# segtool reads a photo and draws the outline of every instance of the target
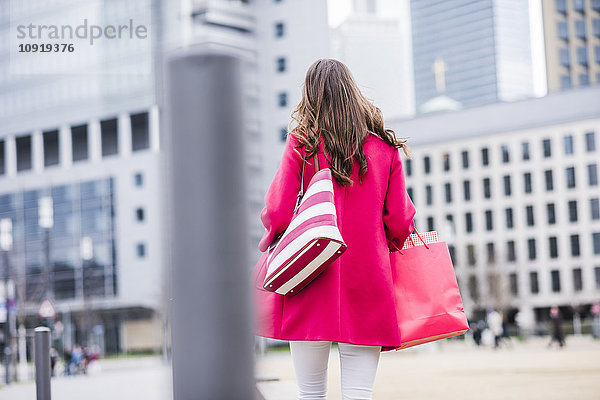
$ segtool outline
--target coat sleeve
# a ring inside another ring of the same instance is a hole
[[[291,221],[301,182],[301,169],[302,165],[303,149],[295,149],[299,144],[298,140],[292,135],[288,135],[288,137],[281,162],[273,180],[265,196],[265,206],[261,213],[261,220],[266,230],[258,246],[260,251],[264,252],[277,236],[285,230]]]
[[[403,169],[399,151],[395,149],[392,158],[388,187],[384,204],[383,217],[389,247],[391,251],[395,251],[403,247],[404,242],[414,229],[414,223],[413,219],[416,211],[406,189]]]

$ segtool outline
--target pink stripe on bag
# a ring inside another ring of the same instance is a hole
[[[304,232],[310,228],[314,226],[336,226],[335,216],[330,214],[320,214],[305,221],[290,232],[285,234],[281,239],[279,244],[278,244],[271,257],[273,259],[282,251],[295,240]]]

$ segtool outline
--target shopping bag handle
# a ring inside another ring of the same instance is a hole
[[[427,249],[429,249],[429,247],[418,232],[416,228],[415,227],[414,231],[417,235],[423,244],[426,248]],[[397,251],[402,255],[404,255],[404,254],[396,245],[393,241],[390,241],[390,242],[396,250]],[[411,235],[409,235],[408,239],[410,240],[414,248],[415,245],[411,237]]]

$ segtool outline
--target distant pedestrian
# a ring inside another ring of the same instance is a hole
[[[550,310],[550,314],[552,329],[552,336],[550,341],[548,344],[549,349],[556,340],[561,348],[565,345],[564,335],[562,325],[562,319],[559,308],[557,306],[553,306]]]
[[[487,325],[494,337],[494,348],[499,348],[503,333],[503,319],[502,314],[495,310],[496,309],[491,309],[487,316]]]
[[[51,347],[50,350],[51,373],[51,376],[54,377],[55,375],[55,367],[59,357],[59,354],[57,350],[53,347]]]
[[[476,322],[471,322],[470,327],[470,329],[472,333],[473,339],[476,345],[479,346],[481,345],[482,333],[482,329],[480,329],[480,325],[479,323],[480,321]]]
[[[591,308],[592,320],[592,334],[594,339],[600,339],[600,302],[593,304]]]

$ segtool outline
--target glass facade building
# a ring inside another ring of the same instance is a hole
[[[411,0],[411,11],[415,88],[415,98],[417,108],[429,100],[443,93],[465,106],[469,107],[502,101],[510,101],[533,96],[533,82],[530,45],[528,2],[516,0],[483,0],[479,1],[459,0],[441,1],[419,0]],[[436,62],[443,62],[443,69],[433,68]],[[440,86],[442,72],[444,84]]]

